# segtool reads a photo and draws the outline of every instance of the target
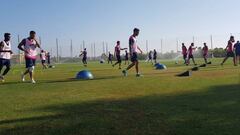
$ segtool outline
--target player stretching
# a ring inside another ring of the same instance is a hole
[[[82,62],[86,68],[87,66],[87,51],[85,47],[83,52],[82,50],[82,52],[79,56],[79,57],[83,56],[82,61]]]
[[[18,46],[19,49],[23,51],[24,51],[25,55],[26,69],[26,70],[22,76],[22,80],[24,83],[25,79],[25,75],[29,74],[30,76],[31,81],[34,85],[36,82],[34,79],[34,72],[37,56],[38,55],[37,48],[40,48],[40,45],[36,39],[36,32],[34,31],[30,31],[30,36],[27,38],[22,40]]]
[[[11,49],[11,45],[10,41],[11,37],[10,35],[12,34],[9,33],[5,33],[4,36],[4,40],[0,42],[0,79],[3,83],[4,81],[4,76],[7,75],[8,72],[10,71],[11,65],[10,61],[11,57],[11,56],[13,53]],[[6,67],[6,68],[3,73],[2,75],[1,73],[1,71],[5,65]]]
[[[208,47],[206,43],[204,43],[204,46],[202,50],[203,52],[203,57],[206,64],[209,62],[207,60],[208,56],[208,51],[209,51]]]
[[[194,64],[194,65],[198,65],[195,63],[194,55],[193,57],[193,52],[196,48],[197,50],[197,47],[194,48],[194,43],[191,43],[191,44],[188,50],[188,56],[187,65],[191,64],[190,63],[190,60],[191,58]]]
[[[121,48],[120,45],[120,41],[117,41],[117,45],[115,47],[114,56],[116,57],[117,61],[116,63],[112,65],[113,67],[117,65],[118,63],[119,65],[119,69],[121,69],[121,62],[122,64],[121,55],[121,50],[125,50],[128,48]]]
[[[129,42],[129,50],[131,58],[132,63],[124,70],[122,72],[124,76],[127,76],[127,71],[131,69],[134,65],[136,69],[136,77],[141,77],[141,74],[139,72],[139,64],[137,50],[138,50],[142,53],[143,53],[141,49],[137,46],[137,40],[136,38],[139,34],[140,30],[136,28],[133,31],[133,35],[130,37]]]
[[[227,52],[227,54],[222,63],[221,62],[222,67],[223,65],[229,57],[233,57],[233,62],[236,67],[236,63],[235,59],[236,61],[235,56],[233,50],[233,45],[235,41],[234,36],[231,36],[229,42],[228,40],[228,44],[226,48]]]

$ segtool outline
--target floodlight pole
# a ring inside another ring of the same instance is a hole
[[[163,39],[161,39],[161,54],[163,54]]]
[[[39,37],[39,42],[42,48],[42,43],[40,35]]]
[[[94,61],[96,58],[96,50],[95,41],[94,44]]]
[[[19,58],[19,64],[23,63],[20,61],[22,61],[21,58],[21,54],[20,50],[18,50]],[[20,44],[20,36],[18,34],[18,44]]]
[[[103,55],[105,52],[105,43],[103,41]]]
[[[106,54],[108,54],[108,43],[106,41]]]
[[[93,59],[93,44],[91,42],[91,59]]]
[[[56,60],[58,64],[59,61],[59,48],[58,50],[59,46],[58,39],[56,37],[56,49],[57,55],[57,59]]]
[[[147,54],[149,50],[148,49],[148,40],[146,40],[146,52]]]
[[[85,49],[85,41],[83,39],[83,46],[82,50]]]
[[[179,42],[177,37],[176,41],[177,53],[180,51],[178,50],[179,48]]]
[[[210,38],[211,42],[211,49],[213,52],[213,36],[211,34]],[[212,58],[214,58],[214,55],[212,51]]]
[[[72,60],[73,58],[73,43],[71,38],[70,45],[70,53]]]

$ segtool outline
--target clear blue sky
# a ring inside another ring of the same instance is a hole
[[[157,48],[160,52],[160,40],[164,39],[164,51],[176,50],[176,38],[181,42],[191,43],[193,35],[196,37],[197,46],[201,46],[201,42],[209,42],[209,37],[211,34],[216,35],[214,46],[225,46],[225,42],[229,37],[230,33],[234,33],[237,37],[240,37],[240,19],[239,15],[240,11],[240,0],[151,0],[2,0],[1,5],[0,14],[1,18],[0,33],[9,32],[13,33],[13,39],[14,47],[16,47],[17,37],[18,33],[22,38],[28,35],[29,30],[35,30],[42,39],[42,46],[48,50],[55,49],[55,38],[59,38],[60,44],[62,48],[62,54],[66,56],[70,56],[69,49],[70,39],[73,40],[75,56],[79,51],[80,45],[84,39],[90,52],[90,44],[96,42],[98,53],[102,52],[102,42],[107,41],[111,51],[116,40],[121,40],[124,47],[127,46],[127,41],[134,27],[141,28],[141,33],[139,37],[139,44],[145,51],[145,41],[149,39],[149,49]]]

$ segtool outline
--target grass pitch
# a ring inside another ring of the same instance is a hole
[[[151,64],[143,62],[140,64],[141,72],[145,77],[135,78],[135,70],[129,71],[129,77],[123,77],[120,70],[113,68],[107,64],[100,64],[97,62],[90,63],[87,69],[92,72],[95,77],[94,80],[85,81],[73,79],[78,71],[85,69],[81,64],[66,64],[56,65],[55,69],[42,70],[39,65],[36,72],[37,84],[23,83],[20,82],[20,74],[24,70],[24,66],[13,66],[12,70],[6,78],[6,83],[0,83],[0,135],[118,135],[149,135],[153,134],[158,135],[239,135],[240,131],[240,68],[232,66],[231,60],[224,67],[219,66],[221,59],[214,59],[212,64],[205,68],[201,68],[200,71],[194,72],[191,77],[181,78],[174,76],[177,74],[191,68],[191,66],[187,67],[180,64],[176,66],[174,61],[163,61],[169,68],[163,71],[155,70]],[[198,64],[204,61],[198,60]]]

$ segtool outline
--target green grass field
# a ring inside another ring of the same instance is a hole
[[[56,65],[55,69],[42,70],[38,65],[36,76],[37,84],[23,83],[19,82],[21,73],[24,69],[24,66],[13,66],[12,70],[7,77],[5,83],[0,83],[0,135],[119,135],[179,135],[239,135],[240,131],[240,67],[234,67],[230,59],[224,67],[218,66],[222,59],[214,59],[212,65],[193,73],[191,77],[185,78],[174,77],[175,75],[190,68],[182,65],[177,65],[172,61],[164,61],[163,63],[167,65],[169,69],[162,71],[155,70],[150,64],[141,62],[141,71],[145,77],[140,78],[136,78],[134,70],[130,71],[128,77],[123,77],[121,71],[106,64],[90,63],[88,68],[94,75],[96,79],[88,81],[73,80],[77,72],[84,69],[83,65],[77,64],[66,65],[68,64]],[[198,63],[203,62],[198,59]]]

